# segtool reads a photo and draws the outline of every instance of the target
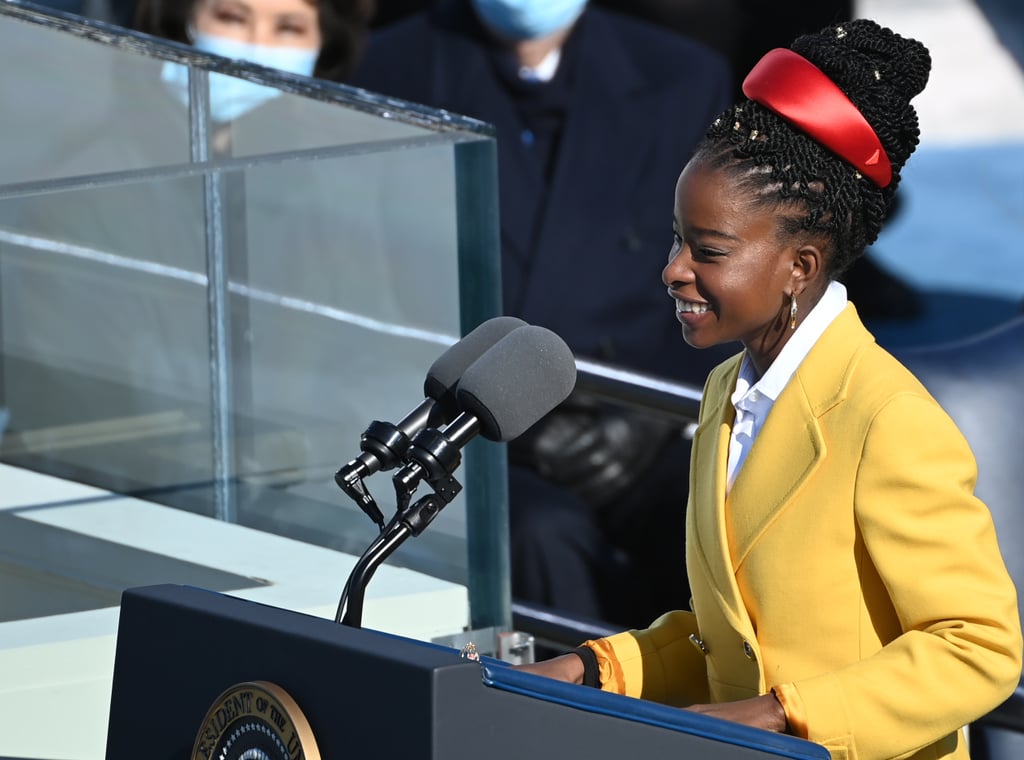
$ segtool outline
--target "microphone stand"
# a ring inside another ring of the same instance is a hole
[[[344,587],[334,622],[360,629],[366,587],[379,566],[411,535],[418,536],[448,502],[434,493],[423,497],[406,509],[405,514],[392,520],[388,527],[374,540],[357,561]]]
[[[379,565],[391,555],[409,535],[409,531],[403,524],[392,521],[392,525],[381,532],[364,552],[355,565],[344,587],[338,606],[335,618],[335,622],[355,628],[360,628],[366,587]]]
[[[462,490],[462,486],[452,474],[461,462],[460,446],[475,434],[478,425],[474,417],[449,426],[444,432],[428,428],[417,434],[409,451],[410,462],[395,474],[393,481],[395,486],[398,506],[395,516],[367,548],[357,561],[344,587],[335,616],[335,622],[355,628],[360,628],[366,587],[379,566],[410,536],[419,536],[442,510]],[[435,492],[426,495],[410,505],[411,498],[419,483],[424,477]]]

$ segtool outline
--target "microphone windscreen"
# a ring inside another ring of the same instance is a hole
[[[445,422],[451,422],[460,411],[456,398],[456,387],[465,370],[489,349],[514,330],[527,325],[523,320],[508,316],[499,316],[483,322],[464,337],[450,347],[432,364],[427,373],[424,385],[424,395],[435,400],[440,407]]]
[[[557,334],[545,328],[529,325],[511,332],[486,352],[464,372],[457,388],[457,398],[462,410],[475,416],[480,424],[480,434],[493,441],[510,441],[520,435],[568,397],[576,383],[576,364],[571,350]]]

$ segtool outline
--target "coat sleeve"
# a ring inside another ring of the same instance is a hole
[[[690,640],[688,636],[697,632],[696,618],[690,611],[674,611],[661,615],[648,629],[628,631],[603,639],[585,642],[597,656],[602,689],[670,705],[681,706],[708,702],[707,677],[704,656]]]
[[[887,402],[870,422],[857,472],[854,510],[862,542],[858,563],[870,563],[883,583],[902,631],[878,652],[838,671],[777,687],[793,726],[808,739],[831,747],[845,747],[849,758],[900,758],[955,731],[1002,703],[1012,692],[1020,679],[1022,644],[1015,589],[1002,560],[988,508],[973,495],[977,472],[973,455],[962,435],[938,404],[924,395],[903,393]]]

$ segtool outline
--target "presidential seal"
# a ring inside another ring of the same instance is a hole
[[[321,760],[312,731],[300,708],[283,688],[268,682],[246,682],[230,687],[218,697],[206,714],[194,745],[191,760]]]

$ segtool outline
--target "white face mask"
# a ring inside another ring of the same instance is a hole
[[[312,76],[319,53],[318,49],[310,49],[250,44],[231,39],[196,33],[194,45],[199,50],[228,58],[248,61],[268,67],[306,76]],[[218,122],[231,121],[279,95],[280,90],[223,74],[211,73],[209,77],[211,118]],[[180,101],[187,106],[189,99],[188,67],[168,61],[163,67],[161,78]]]
[[[582,13],[586,5],[586,0],[473,0],[473,6],[483,22],[504,38],[517,41],[544,37],[571,25]]]

